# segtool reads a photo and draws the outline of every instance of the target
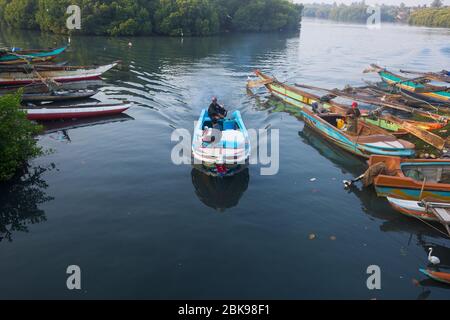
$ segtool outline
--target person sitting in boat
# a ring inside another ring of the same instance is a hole
[[[323,105],[316,102],[313,102],[311,106],[312,106],[312,111],[317,114],[321,114],[326,113],[326,109],[323,106]]]
[[[213,96],[212,101],[208,109],[208,114],[214,124],[217,123],[218,120],[223,119],[225,118],[227,114],[227,110],[219,104],[217,98]]]
[[[350,109],[346,112],[348,128],[347,129],[348,132],[351,132],[356,134],[358,129],[358,119],[361,115],[361,113],[358,107],[358,103],[353,101],[352,105],[351,109]]]

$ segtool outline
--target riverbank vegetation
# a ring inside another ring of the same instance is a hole
[[[426,8],[415,11],[411,13],[409,20],[409,24],[414,25],[420,26],[437,27],[450,28],[450,7],[443,7],[441,8]]]
[[[42,154],[42,149],[38,147],[34,136],[40,132],[42,128],[28,120],[25,113],[19,109],[20,103],[20,95],[7,95],[0,97],[0,182],[11,179],[20,169],[24,167],[28,160]]]
[[[254,32],[298,30],[301,19],[303,6],[284,0],[0,0],[0,23],[14,28],[33,29],[61,34],[73,33],[118,36],[142,35],[199,36],[211,35],[226,32]],[[81,30],[67,30],[66,21],[69,16],[66,12],[68,5],[78,5],[81,10]]]

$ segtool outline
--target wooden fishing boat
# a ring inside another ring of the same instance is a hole
[[[25,72],[30,73],[34,71],[45,71],[49,70],[58,71],[63,71],[65,67],[67,64],[66,62],[58,63],[52,63],[46,62],[48,63],[41,63],[31,64],[31,63],[11,65],[0,65],[0,73],[6,73]]]
[[[450,203],[432,199],[426,198],[419,201],[415,200],[406,200],[390,197],[386,197],[391,206],[397,211],[407,216],[416,218],[421,220],[437,222],[441,224],[445,229],[450,238]]]
[[[340,147],[356,155],[367,158],[374,154],[381,155],[392,155],[406,157],[412,157],[415,153],[415,145],[402,139],[398,139],[384,130],[378,127],[362,121],[357,121],[357,127],[355,132],[348,131],[344,128],[339,130],[338,125],[339,121],[347,122],[347,117],[341,113],[334,113],[332,108],[329,113],[318,114],[311,111],[306,108],[302,108],[300,112],[305,122],[313,129],[324,137]]]
[[[62,106],[50,106],[21,109],[26,113],[29,120],[44,120],[67,119],[77,119],[82,118],[104,116],[118,114],[123,112],[130,108],[131,104],[97,104],[93,105],[84,105]]]
[[[201,167],[200,171],[207,172],[211,175],[218,176],[228,176],[234,174],[243,170],[248,163],[251,151],[250,138],[239,111],[233,112],[230,118],[219,120],[218,125],[214,125],[209,117],[206,108],[201,113],[198,121],[195,126],[192,144],[192,153],[194,160],[194,168]]]
[[[450,284],[450,273],[434,271],[429,269],[419,269],[419,271],[428,277],[439,282],[447,284]]]
[[[27,93],[21,95],[21,103],[34,103],[53,102],[57,102],[79,100],[86,99],[91,97],[95,95],[99,91],[89,90],[85,90],[81,91],[50,91],[42,93]],[[15,92],[7,92],[9,93],[0,94],[1,97],[5,94],[10,94]]]
[[[450,106],[450,92],[448,87],[439,87],[426,84],[427,80],[426,76],[419,77],[414,79],[409,79],[393,73],[376,65],[371,65],[371,67],[364,72],[377,72],[383,81],[392,86],[397,88],[399,92],[408,98],[444,106]]]
[[[59,48],[51,49],[44,49],[22,50],[0,49],[0,65],[11,64],[22,64],[26,61],[31,62],[42,62],[52,60],[65,51],[67,46]]]
[[[93,80],[101,79],[101,75],[113,68],[119,63],[115,62],[111,64],[95,67],[80,67],[68,66],[60,67],[60,69],[54,70],[45,70],[37,72],[36,71],[26,72],[28,71],[20,72],[10,72],[0,73],[0,85],[6,86],[15,85],[24,85],[36,83],[41,83],[48,80],[58,82],[71,82]]]
[[[410,74],[414,74],[419,75],[426,78],[434,81],[445,82],[450,83],[450,71],[444,70],[437,72],[427,72],[415,71],[405,70],[401,69],[400,71],[401,73]]]
[[[442,201],[450,201],[450,159],[402,159],[398,157],[372,156],[369,160],[369,166],[383,162],[389,174],[378,175],[374,180],[374,183],[377,194],[381,197],[389,197],[407,200],[420,200],[426,198]]]
[[[302,108],[306,107],[311,109],[311,105],[315,102],[320,104],[327,109],[334,107],[336,111],[344,113],[348,110],[348,106],[332,101],[336,96],[344,96],[344,94],[334,90],[328,90],[321,88],[296,84],[296,88],[279,82],[275,79],[257,70],[255,73],[261,80],[263,85],[275,96],[279,98],[285,102],[297,107]],[[401,135],[409,133],[401,127],[405,122],[424,130],[436,130],[442,128],[448,123],[448,119],[444,117],[432,114],[428,112],[421,112],[405,106],[389,103],[391,108],[407,112],[416,113],[422,116],[430,118],[435,121],[419,121],[400,119],[394,116],[382,115],[376,117],[370,116],[368,112],[363,111],[362,120],[394,133]],[[305,91],[298,88],[299,86],[329,91],[330,95],[323,97]],[[347,98],[356,100],[376,105],[377,101],[366,99],[360,96],[352,96],[348,95]],[[387,108],[387,102],[379,103],[378,105],[385,105]]]

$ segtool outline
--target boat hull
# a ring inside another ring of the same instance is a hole
[[[424,86],[414,82],[415,81],[408,81],[403,78],[389,72],[385,71],[380,71],[379,74],[383,82],[387,83],[389,85],[397,87],[402,94],[409,98],[417,99],[432,103],[443,104],[450,107],[450,92],[441,91],[435,92],[415,92],[415,88],[416,89],[424,88]]]
[[[414,149],[405,149],[399,140],[395,141],[396,144],[400,144],[398,148],[388,148],[387,143],[379,142],[380,147],[376,146],[376,144],[366,144],[358,143],[355,139],[351,139],[340,130],[329,124],[311,112],[304,109],[302,109],[301,114],[305,122],[314,130],[327,139],[345,150],[361,157],[368,158],[372,155],[383,155],[409,157],[415,154]]]
[[[406,200],[420,200],[424,198],[429,198],[444,201],[450,201],[450,184],[438,182],[434,182],[430,180],[420,181],[404,175],[403,168],[412,166],[425,170],[428,168],[450,168],[450,160],[444,159],[438,159],[434,160],[428,159],[401,159],[393,157],[371,157],[369,161],[370,166],[380,162],[384,162],[389,171],[396,173],[393,175],[379,175],[374,180],[375,189],[379,197],[391,197]]]
[[[112,115],[121,113],[129,109],[130,105],[95,105],[89,106],[50,108],[24,109],[25,114],[26,112],[28,120],[41,120],[39,121],[62,119],[75,119],[93,117]]]
[[[387,197],[387,199],[392,208],[401,213],[407,216],[429,221],[438,221],[434,215],[427,212],[424,206],[421,206],[421,202],[408,200],[404,200],[396,198],[391,197]]]
[[[62,48],[43,50],[31,50],[17,51],[12,54],[7,54],[0,56],[0,65],[9,64],[23,64],[24,60],[32,62],[45,62],[51,60],[55,58],[62,53],[68,48],[66,47],[60,47]]]
[[[65,70],[51,70],[39,72],[39,76],[31,73],[21,73],[17,72],[9,73],[0,73],[0,85],[4,86],[25,85],[37,83],[42,83],[42,79],[50,79],[54,81],[63,83],[72,82],[95,80],[101,79],[101,75],[106,72],[115,67],[118,63],[113,63],[113,64],[89,68],[78,68],[80,69],[73,68]]]

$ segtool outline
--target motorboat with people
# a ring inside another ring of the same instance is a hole
[[[241,171],[248,165],[251,149],[250,138],[246,127],[242,119],[241,113],[237,110],[228,115],[228,112],[221,106],[213,106],[217,103],[217,99],[213,99],[213,102],[208,110],[203,109],[194,130],[192,149],[194,167],[202,171],[207,174],[215,176],[227,176],[232,175]]]

